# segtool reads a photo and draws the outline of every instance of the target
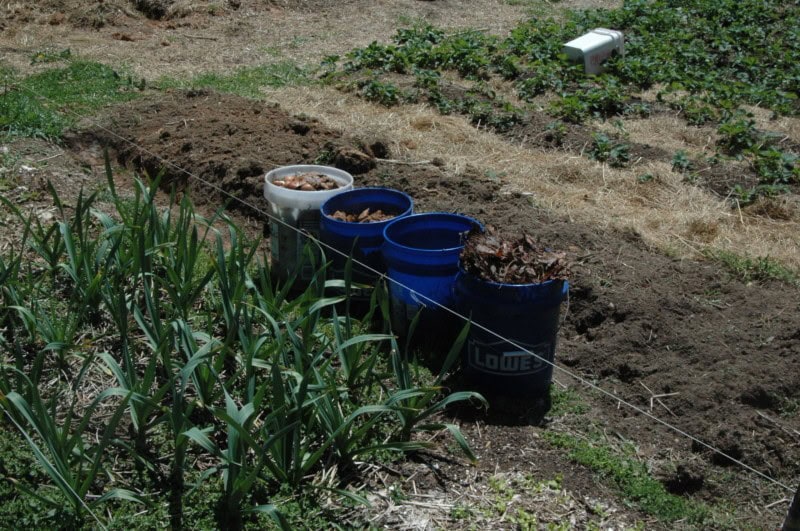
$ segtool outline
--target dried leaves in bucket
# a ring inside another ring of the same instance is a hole
[[[335,211],[334,213],[329,215],[330,218],[345,222],[360,223],[380,222],[392,219],[397,216],[395,214],[387,213],[380,209],[373,211],[369,208],[367,208],[362,211],[355,213],[351,213],[340,210]]]
[[[293,190],[306,191],[321,191],[339,188],[339,183],[334,179],[321,173],[313,172],[309,172],[292,175],[288,175],[281,179],[276,179],[272,181],[273,185]]]
[[[487,226],[485,232],[474,229],[468,235],[461,256],[462,267],[469,273],[482,279],[500,283],[523,284],[541,282],[556,279],[567,279],[570,273],[566,253],[547,249],[540,245],[529,234],[515,239],[506,238],[499,234],[493,226]]]

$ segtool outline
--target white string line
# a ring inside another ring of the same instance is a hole
[[[215,190],[235,201],[308,238],[318,245],[332,251],[375,274],[427,301],[432,305],[453,315],[465,322],[470,321],[469,318],[392,278],[370,266],[355,259],[304,231],[267,212],[247,201],[233,195],[222,188],[165,159],[161,156],[110,130],[89,117],[68,109],[65,111],[91,123],[99,129],[117,138],[169,166]],[[490,329],[473,321],[471,325],[509,344],[515,348],[545,363],[591,388],[601,393],[710,450],[765,479],[789,491],[794,492],[793,488],[715,447],[643,409],[602,388],[581,376],[535,353]],[[17,86],[45,100],[50,99],[18,84]]]
[[[72,487],[58,471],[54,465],[48,461],[46,455],[42,450],[22,427],[17,422],[9,412],[4,407],[3,410],[6,415],[22,434],[31,446],[32,445],[39,452],[56,475],[60,478],[64,485],[66,485],[69,490],[80,502],[102,529],[106,531],[107,528],[88,506],[83,499]]]

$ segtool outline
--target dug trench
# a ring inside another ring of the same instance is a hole
[[[188,191],[196,202],[217,205],[225,198],[189,177],[189,173],[250,204],[230,203],[232,214],[242,219],[264,221],[263,176],[268,169],[287,164],[320,163],[337,166],[354,174],[356,186],[384,186],[403,190],[414,198],[416,211],[447,211],[467,214],[512,234],[527,233],[549,245],[566,251],[574,265],[567,315],[559,333],[556,363],[659,417],[770,476],[791,484],[800,475],[800,417],[796,410],[800,395],[800,295],[796,287],[775,281],[745,283],[712,261],[677,260],[647,246],[634,231],[620,232],[574,223],[558,212],[539,208],[535,196],[502,192],[500,183],[469,167],[461,175],[451,175],[438,163],[396,164],[382,139],[356,138],[325,127],[307,116],[291,116],[275,106],[209,91],[165,93],[114,108],[104,119],[104,128],[86,127],[68,138],[68,144],[79,153],[109,145],[121,163],[151,175],[164,171],[164,182]],[[674,491],[696,491],[699,496],[725,499],[736,493],[703,484],[703,475],[720,470],[738,471],[731,461],[613,401],[596,399],[601,406],[592,408],[592,422],[639,445],[645,455],[680,455],[677,472],[662,479]],[[513,463],[520,446],[531,446],[530,428],[506,425],[509,412],[489,412],[478,420],[510,444],[495,450],[487,469]],[[475,426],[464,426],[465,433],[475,438]],[[653,395],[667,395],[654,402]]]

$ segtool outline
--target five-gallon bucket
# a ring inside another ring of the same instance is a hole
[[[381,249],[384,240],[383,233],[386,226],[394,220],[411,215],[413,208],[413,202],[410,196],[400,191],[387,188],[355,188],[337,195],[329,199],[321,206],[320,235],[321,241],[334,249],[326,249],[327,259],[332,262],[328,270],[328,278],[344,279],[344,269],[349,256],[353,258],[352,278],[354,282],[371,284],[386,270],[383,260]],[[374,221],[346,221],[332,217],[336,212],[355,215],[366,213],[379,213],[393,217]]]
[[[505,395],[533,397],[545,395],[551,382],[561,304],[568,295],[568,281],[556,280],[527,284],[507,284],[485,281],[461,270],[456,279],[454,292],[457,309],[473,321],[464,350],[463,365],[464,375],[473,388],[486,392]],[[499,337],[479,328],[476,324],[495,332]]]
[[[270,220],[271,253],[272,270],[279,280],[286,280],[296,274],[301,283],[310,281],[314,273],[314,267],[311,262],[303,259],[303,251],[308,239],[305,234],[315,237],[319,236],[320,214],[320,207],[327,199],[353,188],[353,176],[344,171],[333,167],[311,165],[295,165],[276,168],[265,175],[264,194],[269,204],[271,214],[275,219]],[[338,186],[332,189],[308,191],[297,189],[291,189],[274,184],[275,181],[284,181],[289,177],[308,174],[319,174],[333,180]]]
[[[459,256],[464,244],[465,235],[474,227],[483,228],[478,221],[464,215],[445,213],[427,213],[408,216],[395,220],[387,225],[384,231],[383,256],[387,269],[391,310],[391,318],[394,332],[403,337],[407,335],[410,323],[418,312],[422,311],[414,338],[434,347],[448,348],[455,336],[461,323],[448,312],[438,308],[437,304],[451,308],[453,304],[453,284],[458,273]]]

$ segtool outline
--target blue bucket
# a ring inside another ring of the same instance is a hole
[[[383,255],[388,275],[392,325],[395,332],[403,338],[407,335],[409,325],[416,314],[422,310],[417,333],[428,345],[447,347],[455,338],[459,323],[449,312],[439,309],[435,303],[448,307],[453,307],[453,285],[458,273],[459,256],[463,248],[465,235],[474,227],[483,228],[477,220],[463,215],[447,213],[424,213],[397,219],[388,224],[384,231]]]
[[[383,233],[386,226],[397,219],[411,215],[413,211],[413,201],[410,196],[400,191],[387,188],[355,188],[334,196],[321,205],[320,237],[322,242],[343,253],[327,250],[327,257],[332,263],[328,271],[329,278],[344,279],[344,271],[348,255],[353,257],[353,282],[373,283],[381,273],[386,271],[381,252],[381,247],[384,240]],[[371,211],[380,210],[395,217],[385,221],[363,223],[347,222],[328,217],[338,211],[353,213],[361,212],[368,207]],[[378,272],[378,275],[369,269],[358,266],[356,262],[361,263]]]
[[[470,330],[464,350],[463,367],[465,377],[474,388],[486,392],[504,395],[534,397],[546,395],[551,382],[561,304],[567,297],[569,288],[568,282],[564,280],[551,280],[540,283],[522,284],[508,284],[485,281],[461,270],[456,278],[454,293],[457,309],[465,315],[470,316],[473,322],[490,330],[538,356],[533,356],[504,340],[474,326]]]

